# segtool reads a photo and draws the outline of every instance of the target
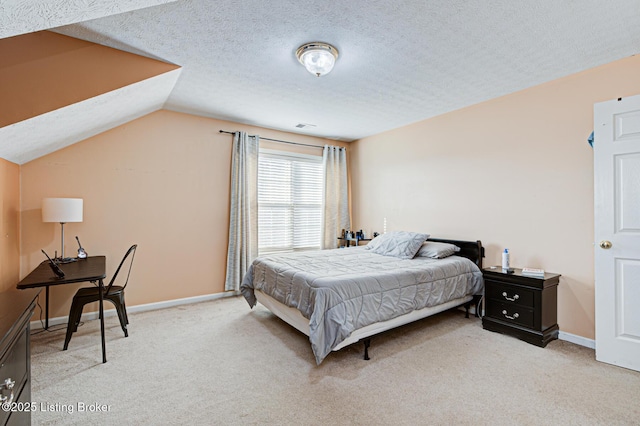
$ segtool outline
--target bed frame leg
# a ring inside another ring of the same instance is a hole
[[[472,302],[475,306],[475,317],[480,317],[480,311],[481,307],[480,304],[482,300],[482,296],[480,295],[474,295],[473,301]]]
[[[481,299],[482,301],[482,296],[478,295],[474,295],[472,300],[468,302],[463,305],[465,309],[465,318],[469,318],[469,312],[471,305],[475,305],[475,317],[479,317],[480,305]]]
[[[369,347],[370,347],[371,340],[372,339],[368,338],[364,340],[364,360],[370,360],[368,352]]]

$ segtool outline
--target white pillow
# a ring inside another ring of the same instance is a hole
[[[374,253],[388,256],[397,257],[403,259],[412,259],[423,243],[429,236],[429,234],[403,231],[394,231],[378,236],[371,241],[364,247]]]
[[[452,255],[456,252],[460,251],[459,247],[453,244],[439,242],[425,241],[421,246],[414,257],[425,257],[441,259]]]

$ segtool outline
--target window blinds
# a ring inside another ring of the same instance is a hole
[[[305,156],[286,153],[261,152],[259,157],[258,178],[258,236],[259,254],[304,250],[320,249],[322,212],[322,192],[323,178],[321,157]]]

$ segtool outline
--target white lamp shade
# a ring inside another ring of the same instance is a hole
[[[75,198],[44,198],[42,201],[42,222],[57,222],[61,223],[76,222],[83,222],[83,199]]]

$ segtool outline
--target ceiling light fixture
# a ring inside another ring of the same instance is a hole
[[[319,77],[328,73],[332,70],[339,53],[335,47],[329,44],[322,42],[310,42],[299,47],[296,52],[296,56],[301,64],[311,73]]]

